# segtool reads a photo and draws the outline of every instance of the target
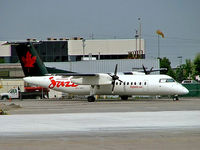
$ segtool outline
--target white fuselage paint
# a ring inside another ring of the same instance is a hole
[[[180,84],[177,82],[160,82],[160,79],[172,79],[170,76],[166,75],[118,75],[119,79],[123,81],[123,84],[116,80],[115,87],[113,93],[112,92],[112,84],[103,85],[99,85],[95,86],[95,94],[100,95],[132,95],[180,95],[187,94],[188,90]],[[45,88],[49,88],[54,90],[73,94],[82,95],[89,95],[90,93],[90,89],[91,85],[78,85],[71,82],[71,77],[55,76],[43,76],[39,77],[25,77],[24,80],[29,83],[45,87]]]

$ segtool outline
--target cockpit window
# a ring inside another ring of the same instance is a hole
[[[161,83],[165,83],[166,81],[166,79],[160,79],[159,83],[160,82]]]
[[[175,82],[175,80],[171,78],[167,79],[160,79],[160,81],[158,82],[163,83],[168,83]]]
[[[173,79],[166,79],[166,82],[175,82],[175,80]]]

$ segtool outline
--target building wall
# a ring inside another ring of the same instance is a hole
[[[85,55],[85,59],[91,58],[96,59],[123,59],[128,58],[129,53],[130,53],[134,54],[132,58],[145,58],[145,50],[144,41],[142,38],[141,40],[137,39],[126,39],[94,40],[85,40],[85,42],[80,38],[81,39],[71,40],[54,40],[40,41],[40,43],[36,44],[35,43],[35,47],[38,52],[41,59],[45,62],[61,62],[74,61],[78,61],[82,60],[83,56],[84,55]],[[9,46],[11,45],[1,45],[0,48],[1,51],[0,56],[4,57],[4,62],[8,62],[14,63],[18,62],[18,59],[15,48],[15,45]]]
[[[19,87],[23,93],[24,89],[24,83],[23,79],[0,79],[0,93],[7,93],[11,88],[15,88]]]
[[[22,68],[20,63],[4,63],[0,64],[0,79],[3,78],[19,78],[24,77],[24,73],[22,72]]]
[[[45,65],[49,67],[54,67],[59,69],[66,70],[74,72],[85,73],[103,73],[114,72],[115,65],[118,64],[118,71],[121,72],[131,71],[142,70],[142,65],[143,65],[149,69],[152,67],[154,67],[154,69],[160,68],[159,65],[159,61],[156,59],[117,59],[115,60],[96,60],[86,61],[68,62],[53,62],[55,63],[50,62],[46,62]],[[155,72],[158,73],[160,72]]]
[[[1,45],[6,42],[4,41],[0,41],[0,57],[4,57],[11,56],[11,46],[9,45]]]
[[[124,55],[124,54],[128,55],[128,52],[132,52],[138,50],[138,51],[140,50],[144,51],[141,53],[145,54],[144,45],[144,41],[143,39],[139,40],[138,38],[136,45],[136,39],[113,39],[109,40],[85,40],[84,45],[85,45],[84,50],[85,48],[85,55],[90,55],[88,54],[97,55]],[[69,55],[83,55],[83,41],[81,40],[69,40],[68,43],[68,51]],[[140,45],[142,46],[139,46]]]
[[[11,52],[11,46],[9,45],[1,45],[6,42],[5,41],[0,41],[0,63],[9,63],[10,62]]]

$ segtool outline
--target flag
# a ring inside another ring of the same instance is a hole
[[[162,31],[158,30],[156,32],[157,34],[162,36],[163,39],[164,37],[164,35]]]

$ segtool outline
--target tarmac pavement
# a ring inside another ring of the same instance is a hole
[[[98,149],[102,150],[109,149],[148,149],[152,150],[159,149],[180,149],[184,150],[189,149],[199,149],[200,145],[200,99],[182,99],[179,101],[174,101],[167,99],[162,100],[134,100],[124,101],[110,100],[98,101],[93,103],[89,103],[85,100],[70,101],[30,100],[7,102],[9,101],[0,102],[6,105],[13,103],[22,107],[10,108],[7,112],[11,115],[0,116],[0,121],[1,125],[0,132],[0,150],[23,150],[27,149],[31,150],[40,149],[46,150],[57,149],[84,150],[93,149]]]

